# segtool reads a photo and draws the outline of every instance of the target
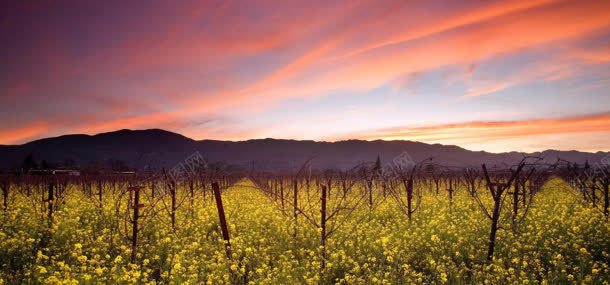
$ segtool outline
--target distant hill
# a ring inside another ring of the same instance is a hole
[[[432,157],[436,163],[458,166],[478,166],[482,163],[499,166],[512,164],[518,161],[525,155],[534,155],[544,157],[547,162],[555,162],[558,157],[574,162],[583,163],[588,160],[591,164],[599,161],[609,153],[600,152],[596,153],[548,150],[543,152],[527,154],[517,152],[501,153],[475,152],[451,145],[429,144],[410,141],[370,141],[352,140],[333,142],[324,142],[275,139],[261,139],[242,141],[194,140],[178,134],[158,129],[148,130],[122,130],[94,135],[68,135],[37,140],[21,145],[0,145],[0,168],[4,169],[19,166],[27,155],[31,154],[38,160],[45,160],[49,162],[60,162],[69,159],[80,165],[111,160],[123,160],[128,166],[138,169],[147,167],[160,168],[170,168],[195,152],[199,152],[209,162],[224,162],[249,168],[254,166],[272,170],[287,169],[301,164],[312,157],[312,165],[317,168],[351,168],[360,162],[375,161],[378,154],[384,164],[405,151],[416,161]]]

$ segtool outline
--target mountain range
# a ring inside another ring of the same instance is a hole
[[[41,139],[19,145],[0,145],[0,169],[18,168],[27,156],[31,155],[37,159],[53,162],[71,161],[77,165],[105,162],[111,160],[121,160],[134,169],[155,168],[171,168],[197,152],[208,162],[222,162],[247,168],[260,167],[270,170],[285,170],[302,165],[304,161],[311,160],[312,167],[348,169],[362,162],[374,162],[378,156],[384,164],[405,152],[415,161],[431,158],[435,163],[454,166],[478,166],[482,163],[499,166],[511,165],[517,162],[525,155],[542,156],[546,162],[553,163],[559,158],[578,163],[597,163],[607,156],[607,152],[587,153],[589,152],[547,150],[542,152],[528,153],[517,152],[495,153],[480,151],[472,151],[452,145],[429,144],[412,141],[389,141],[377,140],[373,141],[353,140],[330,142],[302,140],[268,139],[255,139],[242,141],[194,140],[179,134],[159,129],[137,130],[125,130],[89,135],[77,134]]]

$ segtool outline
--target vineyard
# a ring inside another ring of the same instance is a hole
[[[348,170],[314,170],[308,162],[284,173],[258,170],[236,172],[220,167],[203,167],[184,176],[172,176],[165,172],[101,175],[64,176],[60,175],[13,175],[1,177],[2,201],[0,236],[0,284],[378,284],[608,284],[610,274],[609,167],[591,167],[560,161],[551,165],[534,158],[525,158],[515,166],[461,168],[438,165],[430,161],[382,166],[380,162],[364,163]]]

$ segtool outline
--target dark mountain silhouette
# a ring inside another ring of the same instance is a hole
[[[410,141],[370,141],[352,140],[333,142],[319,142],[307,140],[259,139],[243,141],[194,140],[178,134],[158,129],[148,130],[122,130],[94,135],[68,135],[37,140],[21,145],[0,145],[0,168],[5,169],[19,167],[27,155],[31,154],[38,160],[45,160],[49,162],[73,161],[78,165],[103,162],[111,160],[121,160],[131,167],[138,169],[149,167],[158,169],[162,167],[170,168],[197,151],[209,162],[223,162],[248,168],[254,167],[272,170],[287,169],[301,165],[304,161],[311,159],[312,165],[317,168],[350,168],[361,162],[374,162],[379,155],[382,163],[386,163],[405,151],[417,162],[430,157],[437,163],[456,166],[478,166],[482,163],[499,166],[510,165],[518,161],[525,155],[543,156],[547,162],[554,162],[559,158],[580,163],[587,161],[595,164],[608,154],[603,152],[591,153],[575,151],[563,151],[549,150],[542,152],[526,154],[518,152],[501,153],[475,152],[451,145],[429,144]]]

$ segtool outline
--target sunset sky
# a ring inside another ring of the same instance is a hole
[[[548,0],[508,1],[358,1],[71,1],[0,1],[0,144],[19,144],[40,138],[71,133],[93,134],[121,129],[163,128],[196,139],[242,140],[266,137],[333,141],[347,139],[403,139],[431,143],[454,144],[473,150],[502,151],[532,151],[550,149],[593,151],[610,151],[610,1],[552,1]]]

